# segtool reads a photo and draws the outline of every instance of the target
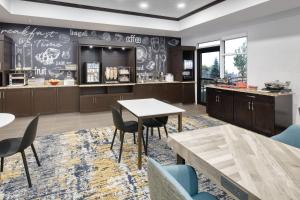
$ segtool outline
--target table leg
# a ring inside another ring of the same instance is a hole
[[[142,128],[142,118],[138,118],[138,169],[141,169],[142,165],[142,133],[143,135]]]
[[[122,117],[122,105],[119,105],[120,116],[121,115]]]
[[[178,115],[178,132],[182,132],[182,113],[181,113],[179,114]]]
[[[185,164],[185,159],[184,159],[179,155],[177,153],[176,159],[177,157],[177,162],[175,163],[180,164]]]

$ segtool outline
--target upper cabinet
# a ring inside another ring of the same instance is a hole
[[[8,81],[7,79],[7,75],[6,71],[8,71],[13,65],[13,40],[10,38],[4,35],[0,35],[0,72],[1,74],[0,79],[1,77],[0,85],[4,86],[7,85]]]
[[[194,81],[194,76],[195,62],[194,55],[195,51],[195,47],[191,46],[177,46],[175,47],[169,47],[168,50],[168,66],[167,70],[168,72],[173,74],[174,76],[174,80],[177,81]]]

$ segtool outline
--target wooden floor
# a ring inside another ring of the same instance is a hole
[[[77,130],[85,128],[93,128],[109,126],[113,125],[111,113],[110,111],[106,111],[108,112],[88,113],[87,114],[77,113],[58,114],[52,115],[44,115],[40,117],[38,128],[38,136],[46,135],[56,133],[61,133],[69,131]],[[12,123],[7,126],[0,129],[0,140],[15,137],[19,137],[23,135],[26,127],[28,123],[33,117],[24,117],[22,118],[18,118]],[[199,115],[205,113],[205,107],[198,105],[184,105],[178,104],[174,106],[180,107],[186,110],[185,114],[192,115]],[[130,113],[124,111],[124,119],[127,120],[129,119],[136,120]]]

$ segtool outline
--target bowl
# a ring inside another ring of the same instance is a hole
[[[54,79],[52,79],[48,81],[51,85],[56,85],[61,81]]]

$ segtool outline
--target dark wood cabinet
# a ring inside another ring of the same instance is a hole
[[[182,87],[182,103],[185,104],[191,104],[195,103],[195,83],[184,83]]]
[[[217,118],[228,122],[232,122],[233,120],[233,105],[234,101],[233,100],[233,94],[229,92],[223,92],[222,90],[218,90],[207,88],[207,113],[212,116]]]
[[[4,104],[3,106],[4,102],[3,96],[4,94],[4,90],[0,90],[0,112],[4,112]]]
[[[275,130],[275,110],[274,103],[271,103],[267,101],[261,101],[253,100],[253,124],[252,124],[256,131],[265,133],[270,136],[271,136],[274,134]]]
[[[32,114],[32,101],[31,99],[32,93],[31,89],[10,89],[6,90],[3,90],[2,95],[3,112],[12,113],[18,117],[29,116]]]
[[[241,94],[235,94],[235,112],[234,116],[236,124],[249,129],[264,133],[268,136],[274,135],[275,131],[275,112],[274,97],[263,96],[259,95]]]
[[[4,86],[8,84],[8,80],[7,79],[8,75],[7,71],[12,68],[13,64],[13,40],[10,38],[4,35],[0,35],[0,66],[1,78],[0,85]]]
[[[154,98],[163,101],[167,101],[171,103],[182,103],[183,99],[183,94],[182,90],[183,84],[179,83],[164,83],[160,84],[158,83],[154,83],[152,84],[138,84],[136,85],[134,90],[135,96],[135,98]],[[194,96],[194,91],[189,90],[189,96]]]
[[[168,83],[164,84],[160,84],[162,85],[162,89],[159,89],[158,92],[162,92],[162,100],[166,101],[170,103],[181,103],[182,101],[182,84],[180,83]]]
[[[139,99],[144,98],[154,98],[153,91],[154,91],[153,86],[153,84],[136,84],[134,88],[135,98]]]
[[[57,101],[57,92],[56,88],[36,88],[34,89],[33,90],[33,114],[39,114],[37,113],[44,114],[51,114],[56,113]]]
[[[250,129],[252,128],[253,124],[253,118],[252,105],[252,101],[253,99],[244,94],[236,94],[234,98],[235,103],[234,106],[234,120],[237,125]]]
[[[247,129],[252,130],[256,132],[261,133],[267,136],[272,136],[283,130],[285,128],[292,124],[292,95],[264,95],[233,91],[211,88],[207,87],[207,112],[210,116],[229,122]]]
[[[123,93],[125,94],[119,93],[115,93],[117,94],[102,94],[88,95],[84,95],[80,96],[80,112],[93,112],[106,111],[111,109],[111,105],[112,106],[116,105],[118,100],[123,100],[130,99],[134,98],[134,95],[131,93]]]
[[[93,112],[95,108],[95,96],[93,95],[83,95],[81,96],[80,97],[80,112]]]
[[[61,88],[57,88],[57,112],[59,113],[78,112],[79,110],[79,91],[78,87],[59,87]]]

